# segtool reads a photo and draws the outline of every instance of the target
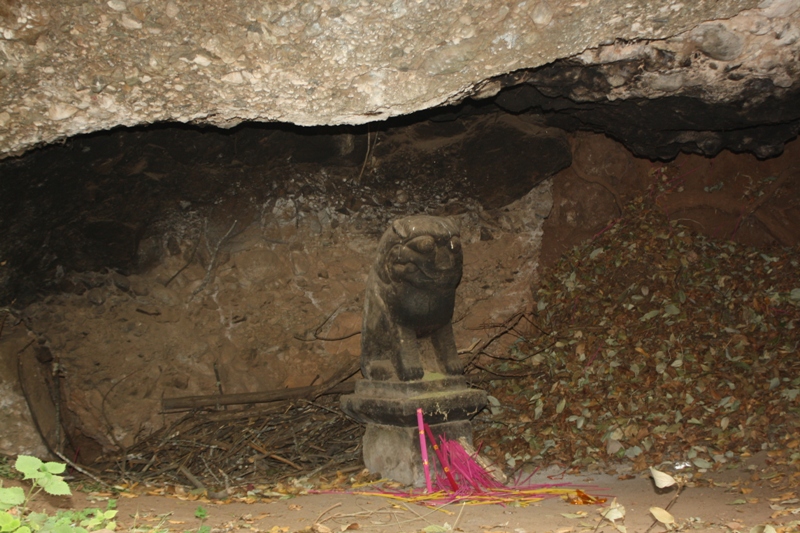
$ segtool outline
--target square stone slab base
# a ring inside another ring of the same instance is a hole
[[[419,433],[418,428],[368,424],[363,439],[363,457],[365,465],[370,472],[379,473],[385,478],[407,485],[422,487],[426,485],[419,441]],[[435,437],[444,434],[447,440],[457,440],[462,436],[472,446],[472,430],[470,421],[456,421],[430,425]],[[441,473],[441,466],[429,441],[428,444],[428,453],[431,476],[434,480],[437,468]]]

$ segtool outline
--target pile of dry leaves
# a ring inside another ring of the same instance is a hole
[[[492,369],[499,374],[528,373],[527,379],[494,381],[490,388],[491,412],[478,417],[476,442],[484,441],[484,453],[512,468],[526,461],[577,466],[631,459],[635,470],[666,462],[689,461],[701,469],[736,461],[736,457],[765,449],[789,463],[800,464],[800,360],[797,353],[800,342],[800,250],[774,250],[766,253],[729,242],[713,241],[672,222],[641,198],[627,207],[625,215],[588,243],[573,250],[541,278],[535,308],[516,328],[519,337],[509,357],[494,360]]]

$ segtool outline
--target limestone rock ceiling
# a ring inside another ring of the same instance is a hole
[[[494,97],[505,85],[526,82],[575,102],[615,102],[683,95],[703,102],[748,105],[789,98],[798,84],[799,0],[738,0],[681,2],[674,0],[477,1],[461,0],[324,0],[268,2],[245,0],[218,2],[108,0],[104,2],[36,0],[6,0],[0,4],[0,155],[6,156],[81,133],[128,125],[173,121],[200,123],[229,127],[245,121],[289,122],[301,125],[359,124],[474,98]],[[558,88],[538,78],[536,68],[566,58],[578,69],[561,78]],[[580,83],[590,73],[595,83]],[[583,121],[582,127],[603,128]],[[709,129],[701,123],[694,130]]]

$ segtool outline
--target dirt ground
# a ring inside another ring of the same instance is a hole
[[[604,505],[572,505],[561,497],[548,498],[525,506],[452,504],[434,508],[379,496],[347,493],[307,494],[270,500],[254,498],[249,504],[238,501],[212,501],[180,491],[167,497],[153,494],[163,493],[164,487],[139,488],[117,497],[119,531],[195,531],[202,524],[194,515],[199,506],[204,508],[209,516],[203,523],[214,531],[313,532],[360,530],[382,533],[458,531],[480,533],[615,532],[614,524],[599,515],[614,501],[624,508],[625,517],[615,522],[631,533],[667,531],[665,525],[655,524],[650,507],[667,507],[675,500],[670,510],[680,531],[729,532],[770,531],[756,528],[770,524],[779,532],[798,531],[800,507],[795,492],[777,489],[784,471],[774,465],[766,453],[760,453],[725,471],[697,476],[677,497],[674,489],[657,489],[648,474],[611,475],[599,473],[567,474],[553,467],[537,472],[527,483],[559,484],[582,489],[591,496],[608,499]],[[45,498],[36,507],[53,512],[60,508],[106,507],[110,493],[75,491],[71,498]]]

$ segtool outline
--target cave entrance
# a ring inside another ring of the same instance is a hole
[[[458,343],[467,355],[524,313],[541,305],[536,291],[544,265],[554,265],[574,244],[601,236],[626,217],[626,206],[637,200],[710,239],[736,242],[766,250],[797,247],[800,218],[800,186],[792,173],[800,158],[797,141],[788,144],[782,156],[764,160],[724,151],[713,157],[655,152],[652,159],[638,157],[605,134],[561,130],[541,115],[485,103],[429,112],[363,127],[302,128],[276,125],[243,125],[228,131],[166,124],[85,135],[1,163],[0,295],[4,309],[1,345],[9,377],[19,362],[21,384],[49,447],[65,449],[82,464],[113,460],[149,470],[158,458],[126,453],[156,431],[189,431],[176,423],[186,414],[163,408],[165,400],[182,397],[228,395],[303,388],[301,403],[243,413],[240,408],[204,404],[214,412],[203,424],[191,425],[192,439],[210,439],[227,452],[238,443],[226,441],[244,426],[264,432],[293,424],[306,430],[304,456],[343,457],[343,463],[314,462],[340,469],[358,466],[358,428],[335,412],[337,404],[327,394],[357,371],[363,285],[379,236],[393,218],[418,213],[457,217],[461,222],[467,260],[455,316]],[[266,446],[250,440],[244,446],[258,458],[244,466],[266,475],[280,467],[284,475],[300,468],[297,461],[273,449],[298,445],[298,436]],[[494,356],[514,348],[524,335],[516,321],[506,338],[492,346]],[[20,436],[15,444],[46,454],[38,435]],[[341,436],[332,446],[315,444],[327,433]],[[171,475],[192,481],[186,473],[174,468]]]

